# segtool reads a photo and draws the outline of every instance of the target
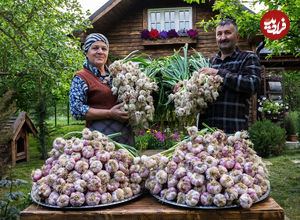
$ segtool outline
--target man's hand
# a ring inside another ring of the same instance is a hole
[[[122,122],[122,123],[128,120],[129,120],[129,113],[126,111],[121,111],[120,108],[125,104],[123,103],[119,104],[118,104],[114,106],[110,109],[110,117],[115,120]]]
[[[203,74],[216,75],[218,71],[217,69],[205,67],[203,68],[201,68],[198,72],[199,74]]]

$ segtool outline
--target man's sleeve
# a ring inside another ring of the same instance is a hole
[[[224,69],[220,69],[218,72],[219,76],[220,75],[224,78],[223,81],[223,85],[228,88],[229,88],[238,92],[242,92],[247,93],[254,94],[258,91],[260,84],[260,64],[259,59],[256,54],[252,53],[248,53],[248,54],[242,62],[241,67],[239,72],[235,73],[228,71],[230,70]]]

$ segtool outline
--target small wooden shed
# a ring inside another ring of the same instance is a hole
[[[7,165],[10,161],[13,166],[15,165],[17,161],[25,159],[28,163],[29,159],[29,133],[33,133],[33,135],[37,135],[37,130],[32,122],[26,113],[27,112],[22,112],[17,115],[11,117],[4,123],[0,129],[2,133],[6,131],[10,134],[10,138],[9,142],[5,144],[5,143],[0,146],[1,158],[0,166]]]

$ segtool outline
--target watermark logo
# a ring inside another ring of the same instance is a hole
[[[273,40],[277,40],[283,38],[289,31],[290,26],[290,22],[286,14],[278,10],[272,10],[264,14],[264,15],[261,20],[260,23],[261,32],[268,38]]]

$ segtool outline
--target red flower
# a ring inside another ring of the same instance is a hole
[[[150,39],[155,39],[159,38],[159,33],[157,29],[151,29],[150,33],[149,31]]]

